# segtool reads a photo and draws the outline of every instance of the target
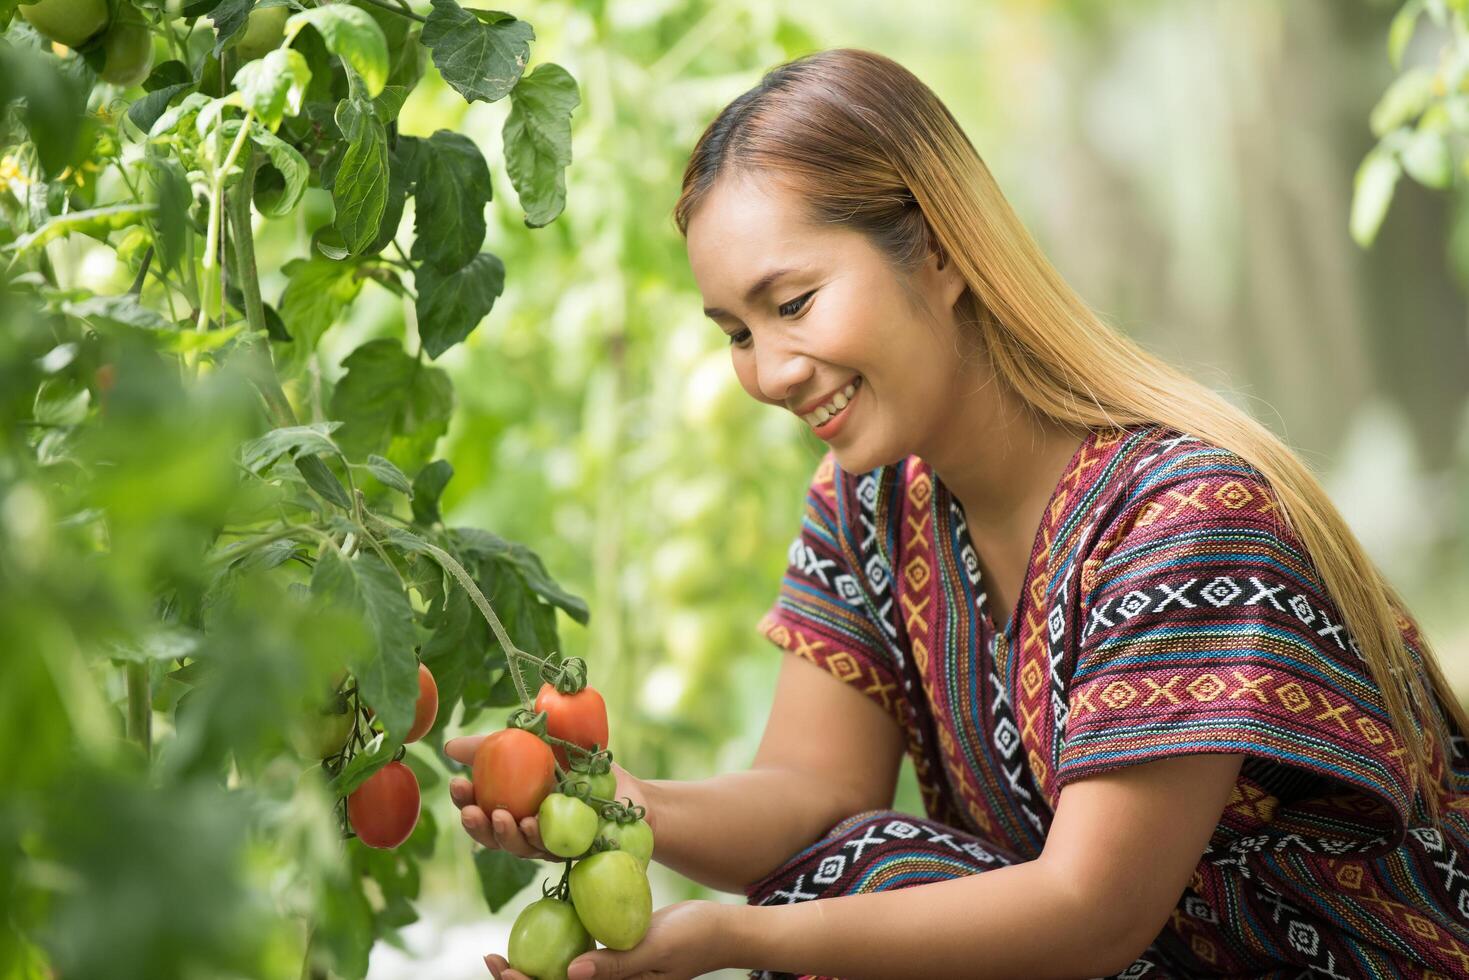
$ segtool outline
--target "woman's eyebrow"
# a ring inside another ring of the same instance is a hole
[[[749,305],[783,276],[801,270],[796,267],[781,267],[767,272],[754,282],[746,292],[745,303]],[[727,311],[716,307],[705,307],[703,313],[711,318],[730,315]]]

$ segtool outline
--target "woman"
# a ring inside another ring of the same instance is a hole
[[[719,114],[693,150],[676,215],[709,316],[729,335],[735,372],[751,397],[801,416],[831,448],[816,470],[778,600],[760,625],[786,656],[770,720],[752,770],[698,782],[618,780],[656,819],[657,859],[694,880],[749,896],[747,905],[687,901],[660,911],[637,949],[583,954],[570,977],[686,977],[728,966],[758,968],[752,976],[910,977],[1469,976],[1469,723],[1412,621],[1310,473],[1265,427],[1103,325],[1039,252],[950,114],[924,85],[894,62],[870,52],[833,49],[781,66]],[[472,837],[519,854],[541,855],[534,821],[486,820],[459,779],[451,789]],[[889,811],[903,751],[915,762],[927,818]],[[520,978],[493,954],[485,960],[500,980]],[[467,760],[477,739],[462,739],[450,753]]]

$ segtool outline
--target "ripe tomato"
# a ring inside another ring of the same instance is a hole
[[[472,781],[476,803],[489,817],[497,806],[506,808],[517,821],[536,814],[542,802],[555,788],[554,758],[548,745],[533,733],[517,728],[507,728],[487,736],[476,751],[472,767]]]
[[[577,914],[589,933],[608,948],[624,951],[636,946],[646,933],[650,924],[652,905],[650,885],[642,866],[626,851],[614,850],[599,852],[575,864],[569,875],[569,887]]]
[[[109,21],[107,0],[41,0],[33,4],[22,4],[17,10],[36,30],[48,38],[74,48],[82,45],[105,29]]]
[[[151,33],[137,12],[128,8],[120,8],[118,16],[109,28],[103,42],[104,64],[99,74],[102,79],[125,88],[138,84],[148,75],[153,59],[153,42]]]
[[[510,934],[507,953],[510,966],[517,971],[540,980],[566,980],[568,963],[593,946],[594,942],[571,904],[555,898],[545,897],[530,904],[517,916]]]
[[[633,855],[645,871],[650,863],[654,846],[654,837],[650,825],[643,819],[624,824],[605,819],[600,821],[595,836],[604,838],[617,844],[619,849]]]
[[[420,811],[420,794],[418,782],[411,769],[401,762],[391,762],[371,776],[348,796],[347,807],[348,817],[353,829],[364,844],[378,849],[395,848],[407,839],[416,825]]]
[[[547,733],[590,750],[596,747],[606,748],[608,744],[608,724],[605,702],[598,691],[590,685],[574,695],[562,695],[551,683],[544,683],[534,702],[534,712],[547,712]],[[553,747],[556,759],[564,770],[570,768],[566,749],[558,745]]]
[[[405,740],[405,744],[417,741],[425,735],[434,724],[438,706],[438,694],[435,679],[427,666],[420,663],[418,671],[419,695],[416,703],[414,720]]]
[[[291,8],[285,6],[257,7],[249,13],[244,30],[233,50],[241,63],[259,58],[279,46],[284,34],[284,25],[291,12]]]
[[[596,811],[578,798],[560,793],[552,793],[541,803],[538,812],[538,825],[541,838],[546,850],[561,857],[574,858],[586,852],[596,837],[598,826],[598,817]]]

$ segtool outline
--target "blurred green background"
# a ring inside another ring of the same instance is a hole
[[[562,63],[581,83],[566,211],[550,228],[528,232],[514,207],[492,207],[488,248],[506,259],[508,290],[471,339],[439,360],[453,375],[459,408],[440,451],[457,470],[445,497],[447,523],[495,528],[534,548],[561,583],[591,603],[590,629],[562,619],[566,655],[584,656],[608,701],[616,758],[643,778],[699,778],[748,766],[763,728],[781,655],[754,628],[778,587],[808,478],[824,447],[797,418],[752,402],[736,384],[722,333],[705,318],[671,214],[687,153],[715,113],[777,63],[823,47],[876,49],[910,68],[949,105],[1018,211],[1061,271],[1112,324],[1238,401],[1300,451],[1419,617],[1461,693],[1469,694],[1469,228],[1465,194],[1402,184],[1375,244],[1364,252],[1347,235],[1353,172],[1374,141],[1366,118],[1393,75],[1383,45],[1397,4],[1336,0],[1173,0],[1169,2],[936,1],[922,5],[822,0],[614,0],[605,4],[517,2],[513,12],[537,25],[535,60]],[[500,950],[521,902],[487,915],[457,816],[442,788],[428,797],[443,833],[405,949],[374,949],[372,977],[483,977],[479,954]],[[465,105],[432,68],[401,114],[401,131],[423,137],[444,126],[470,135],[494,161],[508,103]],[[368,337],[412,335],[412,305],[369,285],[346,323],[326,335],[320,369],[334,379],[341,357]],[[313,228],[282,220],[259,229],[265,297],[280,296],[283,263],[300,254]],[[68,245],[83,279],[101,292],[126,289],[126,271],[109,267],[111,251],[78,238]],[[655,903],[736,896],[712,894],[654,866]],[[897,806],[922,812],[906,763]],[[1406,60],[1433,58],[1434,35],[1422,31]],[[493,168],[498,198],[514,200],[501,168]],[[330,197],[316,189],[318,217],[330,220]]]

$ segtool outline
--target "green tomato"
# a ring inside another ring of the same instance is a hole
[[[70,47],[79,47],[102,31],[109,23],[107,0],[41,0],[36,3],[19,5],[19,13],[39,32],[48,38]]]
[[[112,24],[103,40],[104,64],[99,74],[104,80],[126,88],[137,84],[147,77],[153,58],[153,45],[152,36],[146,24],[133,20],[124,21],[120,19]]]
[[[575,864],[569,874],[569,885],[573,903],[581,922],[595,939],[610,948],[625,951],[637,945],[649,929],[652,911],[651,889],[644,870],[635,857],[626,851],[615,850],[599,852]]]
[[[567,967],[571,961],[594,946],[595,942],[582,924],[572,904],[550,897],[545,897],[530,904],[517,917],[512,927],[507,950],[509,963],[513,969],[539,980],[567,980]]]
[[[582,771],[574,771],[569,774],[571,782],[575,784],[588,784],[590,795],[607,800],[616,800],[617,782],[615,774],[610,771],[597,776],[591,776]]]
[[[290,735],[292,744],[303,757],[314,759],[331,758],[340,752],[354,728],[352,711],[339,713],[329,712],[314,713],[291,728]]]
[[[284,36],[284,27],[292,9],[284,5],[252,9],[247,19],[246,25],[234,49],[236,55],[240,62],[255,60],[279,46]]]
[[[616,844],[618,849],[631,854],[637,859],[645,871],[650,863],[654,847],[654,837],[650,826],[643,818],[623,825],[604,818],[599,824],[596,835]]]
[[[561,857],[573,858],[585,853],[597,835],[598,818],[595,809],[579,799],[559,792],[549,794],[540,804],[537,817],[541,839],[547,850]]]

